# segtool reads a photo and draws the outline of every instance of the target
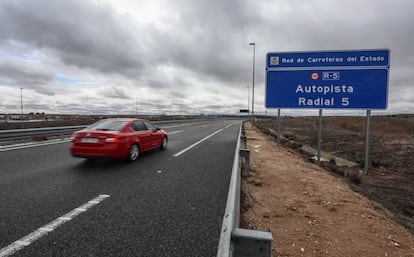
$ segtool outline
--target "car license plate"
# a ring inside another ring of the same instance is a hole
[[[81,138],[80,141],[84,143],[98,143],[98,139],[96,138]]]

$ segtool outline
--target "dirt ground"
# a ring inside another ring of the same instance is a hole
[[[266,135],[249,123],[246,123],[247,148],[251,150],[251,173],[242,180],[242,204],[241,227],[269,231],[273,233],[272,256],[364,256],[368,257],[387,256],[414,256],[414,235],[406,228],[398,223],[397,213],[387,208],[379,202],[371,200],[356,190],[366,183],[364,178],[357,185],[353,185],[346,177],[340,176],[305,160],[304,156],[293,149],[277,145],[273,137]],[[404,216],[412,221],[412,216]],[[389,176],[386,171],[382,176]],[[373,179],[368,182],[373,183]]]
[[[352,189],[381,204],[393,213],[396,221],[404,226],[414,234],[414,115],[375,116],[371,117],[371,127],[369,163],[370,167],[367,174],[360,174],[359,170],[363,170],[364,158],[365,124],[365,117],[335,116],[323,117],[322,136],[322,150],[360,165],[349,169],[340,167],[334,163],[322,163],[323,166],[341,176],[349,177],[354,183],[350,184]],[[280,142],[285,146],[303,153],[302,148],[307,145],[317,149],[318,117],[281,117],[281,134],[287,139]],[[270,129],[276,130],[276,120],[263,120],[254,124],[267,134]]]

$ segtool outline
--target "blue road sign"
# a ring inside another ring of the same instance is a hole
[[[266,108],[282,108],[351,109],[387,109],[389,58],[389,50],[362,50],[360,51],[318,52],[272,53],[267,53],[266,82]]]

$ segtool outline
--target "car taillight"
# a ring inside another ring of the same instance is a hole
[[[70,137],[70,142],[74,142],[75,141],[77,137],[73,135]]]
[[[105,142],[112,143],[119,143],[120,141],[118,137],[114,137],[116,138],[107,138],[106,137]]]

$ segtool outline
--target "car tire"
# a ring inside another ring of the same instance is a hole
[[[131,162],[137,160],[139,156],[139,146],[136,144],[134,144],[129,148],[127,160]]]
[[[161,143],[160,149],[162,150],[166,150],[167,148],[168,142],[168,138],[166,137],[164,137]]]

